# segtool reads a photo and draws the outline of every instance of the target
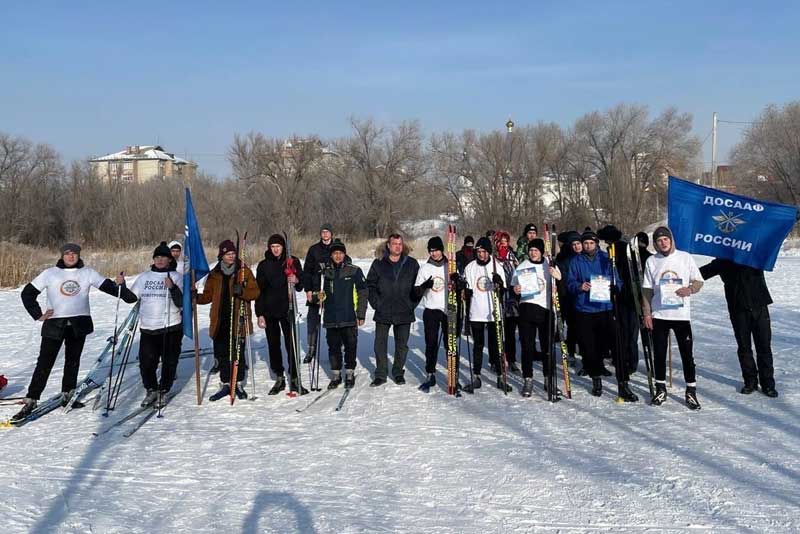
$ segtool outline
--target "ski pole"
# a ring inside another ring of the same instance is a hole
[[[250,366],[251,384],[252,389],[253,393],[249,398],[249,400],[254,401],[258,398],[255,394],[256,393],[255,372],[255,363],[253,358],[251,337],[249,334],[245,339],[249,362]]]
[[[112,396],[113,400],[111,406],[112,412],[116,407],[117,401],[120,393],[123,379],[131,351],[133,340],[138,323],[139,317],[137,312],[137,315],[133,322],[129,324],[129,334],[126,340],[126,344],[123,350],[124,354],[122,363],[120,369],[118,370],[117,377],[115,381],[113,394]]]
[[[118,328],[118,319],[121,296],[121,285],[117,284],[117,298],[115,310],[114,329],[114,335],[112,345],[111,366],[109,370],[108,385],[109,386],[106,406],[106,410],[103,414],[104,417],[108,417],[108,413],[110,409],[111,401],[111,383],[113,374],[114,360],[116,352],[118,334],[117,330]],[[119,275],[123,275],[122,271]]]
[[[673,384],[672,360],[672,340],[671,331],[668,331],[668,353],[669,375],[669,387],[672,388]]]

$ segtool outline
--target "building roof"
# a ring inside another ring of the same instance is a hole
[[[119,160],[158,160],[171,161],[179,165],[183,164],[196,165],[195,163],[179,157],[165,151],[161,146],[145,145],[136,145],[127,147],[122,151],[91,159],[90,162],[116,161]]]

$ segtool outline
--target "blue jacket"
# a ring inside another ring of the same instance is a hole
[[[576,311],[584,313],[596,313],[610,311],[614,308],[611,303],[589,302],[590,292],[582,291],[581,286],[584,282],[590,282],[592,276],[601,275],[611,278],[611,266],[608,254],[599,249],[593,259],[582,253],[573,258],[569,265],[569,272],[567,278],[567,289],[569,293],[575,296],[574,305]],[[617,272],[615,274],[617,289],[622,288],[622,283]]]

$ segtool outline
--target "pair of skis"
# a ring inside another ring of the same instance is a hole
[[[458,381],[459,369],[459,338],[457,329],[458,315],[458,289],[455,283],[454,276],[457,272],[456,259],[456,227],[452,224],[448,226],[446,250],[447,254],[447,268],[448,282],[446,287],[447,291],[446,313],[447,317],[447,337],[446,350],[448,394],[461,397]]]
[[[561,361],[563,373],[564,391],[567,398],[571,400],[571,383],[567,358],[568,352],[563,317],[561,311],[557,285],[550,272],[550,267],[554,265],[557,245],[557,235],[556,226],[552,224],[552,234],[547,222],[544,226],[545,238],[545,253],[547,261],[545,263],[545,274],[549,291],[549,308],[552,314],[552,322],[548,322],[548,330],[559,338],[559,347],[561,354]],[[548,398],[551,402],[557,402],[560,398],[557,388],[555,346],[553,337],[550,336],[550,345],[547,356],[549,360],[549,371]]]
[[[293,276],[299,280],[301,274],[299,263],[296,264],[291,254],[290,243],[288,235],[283,231],[284,240],[286,244],[285,249],[286,258],[284,268],[284,273],[287,278],[287,282],[289,305],[289,317],[291,329],[291,344],[293,355],[292,355],[294,363],[295,377],[291,377],[290,372],[290,391],[286,394],[290,397],[295,397],[303,394],[302,377],[301,369],[302,367],[302,360],[300,350],[299,329],[297,317],[298,309],[296,295],[294,287],[288,280]],[[291,388],[292,378],[296,379],[297,392],[294,392]],[[323,328],[320,323],[319,328]]]
[[[339,388],[334,389],[326,389],[316,396],[304,406],[296,409],[296,413],[302,413],[304,412],[329,395]],[[335,408],[335,412],[341,411],[353,388],[345,388]],[[356,377],[359,375],[356,372]]]
[[[163,408],[157,408],[151,404],[146,406],[141,406],[135,409],[127,415],[119,420],[92,434],[95,437],[103,435],[119,427],[140,415],[146,413],[146,415],[140,419],[129,429],[123,433],[123,437],[130,437],[135,433],[148,421],[154,416],[158,418],[163,417]],[[175,394],[169,394],[166,399],[167,405]]]

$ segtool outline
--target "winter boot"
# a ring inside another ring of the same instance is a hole
[[[375,377],[370,384],[370,387],[378,387],[384,385],[388,381],[384,378]]]
[[[510,392],[512,391],[512,387],[507,383],[502,374],[498,375],[496,384],[498,389],[500,389],[506,393]]]
[[[61,395],[62,396],[61,401],[61,405],[62,407],[66,407],[73,395],[74,391],[74,389],[66,392],[62,392]]]
[[[332,378],[327,387],[327,389],[336,389],[342,383],[341,370],[334,370]]]
[[[148,389],[145,397],[140,404],[141,408],[142,407],[152,406],[158,399],[159,395],[157,390],[153,389]]]
[[[243,399],[247,399],[248,395],[243,386],[243,382],[237,382],[236,386],[236,390],[235,393],[237,398],[241,400]]]
[[[577,371],[577,375],[582,377],[584,376],[588,376],[588,372],[586,368],[584,367],[581,368],[581,369]]]
[[[685,394],[685,401],[688,407],[692,410],[700,410],[701,406],[697,398],[696,391],[696,387],[687,386]]]
[[[740,391],[741,394],[749,395],[750,394],[757,390],[757,384],[747,383],[745,383],[743,387]]]
[[[10,421],[9,421],[12,425],[20,423],[26,420],[29,415],[33,412],[39,402],[35,399],[25,398],[23,402],[24,406],[18,413],[11,417]]]
[[[209,370],[210,374],[218,374],[219,372],[219,362],[217,358],[214,358],[214,362],[211,369]]]
[[[665,383],[660,383],[656,382],[656,390],[654,395],[651,400],[651,405],[658,406],[662,405],[667,399],[667,392]]]
[[[510,373],[511,372],[517,374],[521,374],[521,370],[517,362],[513,361],[515,362],[510,362],[508,369]]]
[[[602,377],[592,377],[592,386],[591,393],[593,396],[600,397],[602,394]]]
[[[304,365],[312,362],[315,356],[316,352],[316,346],[314,345],[309,345],[308,350],[303,360]]]
[[[525,378],[523,386],[521,392],[522,397],[532,397],[533,382],[532,378]]]
[[[770,387],[762,387],[762,391],[765,396],[772,398],[776,398],[779,396],[778,392],[775,388],[774,386]]]
[[[636,402],[639,400],[637,396],[631,390],[627,381],[623,381],[618,383],[618,401],[629,402]]]
[[[209,401],[214,402],[219,400],[225,397],[230,395],[231,390],[230,389],[230,385],[226,383],[220,385],[220,389],[215,393],[209,397]]]
[[[310,392],[300,384],[298,388],[298,382],[296,376],[290,380],[290,392],[295,392],[301,395],[305,395]]]
[[[430,391],[430,388],[435,387],[436,383],[435,373],[429,373],[426,381],[422,383],[419,387],[420,390],[426,393]]]
[[[395,377],[394,378],[394,382],[398,385],[402,385],[406,384],[406,381],[404,375],[399,375]]]
[[[604,366],[603,366],[601,370],[601,372],[602,376],[609,377],[613,376],[613,373]]]
[[[277,378],[275,383],[268,393],[268,395],[276,395],[281,392],[285,390],[286,384],[285,376],[282,374],[277,377]]]
[[[353,369],[347,369],[345,376],[345,383],[344,385],[345,389],[353,389],[355,382],[355,373]]]
[[[478,389],[482,386],[481,377],[479,374],[474,374],[473,377],[472,382],[467,384],[463,386],[463,391],[470,394],[474,394],[474,390]]]

